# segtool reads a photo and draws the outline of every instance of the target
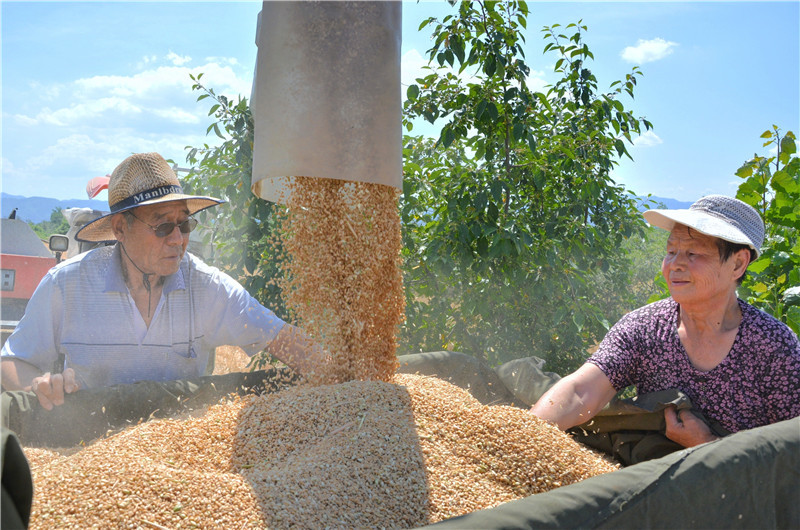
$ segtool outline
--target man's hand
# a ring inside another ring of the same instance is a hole
[[[664,410],[666,425],[666,431],[665,435],[671,440],[685,447],[692,447],[704,443],[718,439],[711,431],[708,425],[696,416],[690,410],[684,409],[678,411],[675,406],[670,406]]]
[[[31,390],[36,394],[41,406],[47,410],[51,410],[56,406],[64,404],[64,397],[65,393],[72,393],[79,389],[79,385],[76,381],[74,370],[70,368],[66,368],[62,374],[52,374],[48,372],[41,376],[33,378],[31,385]]]

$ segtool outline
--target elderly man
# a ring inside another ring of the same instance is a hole
[[[189,235],[198,222],[190,216],[222,202],[216,198],[184,194],[174,172],[158,153],[132,154],[115,169],[109,181],[109,205],[111,213],[84,226],[76,238],[87,241],[117,240],[116,245],[98,248],[58,264],[45,276],[32,297],[22,320],[2,348],[2,381],[4,390],[33,390],[45,409],[64,403],[64,394],[83,388],[101,387],[144,380],[163,381],[203,376],[215,347],[222,345],[242,346],[250,356],[264,348],[302,375],[322,366],[323,354],[300,329],[286,323],[256,301],[235,280],[186,252]]]
[[[758,213],[748,205],[733,198],[713,194],[698,200],[687,210],[649,210],[643,215],[650,224],[670,231],[662,269],[671,297],[636,310],[623,317],[608,333],[593,356],[577,371],[561,380],[540,398],[532,409],[533,413],[566,429],[587,422],[623,388],[634,384],[639,394],[675,389],[682,390],[708,419],[717,421],[731,433],[800,416],[800,347],[797,336],[782,322],[738,299],[736,291],[749,264],[758,257],[764,236],[764,225]],[[665,412],[666,436],[685,448],[716,439],[708,426],[690,411],[667,408]]]

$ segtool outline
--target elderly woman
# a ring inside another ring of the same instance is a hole
[[[623,388],[634,384],[639,394],[671,389],[682,390],[708,419],[717,421],[731,433],[800,416],[800,344],[796,335],[786,325],[739,299],[736,292],[749,264],[758,257],[764,236],[764,225],[758,213],[748,205],[734,198],[714,194],[698,200],[687,210],[650,210],[643,214],[648,223],[670,232],[661,269],[672,296],[626,314],[608,333],[593,356],[577,371],[562,379],[539,399],[531,412],[566,429],[581,424],[590,419]],[[716,439],[707,424],[689,411],[667,408],[665,412],[666,436],[684,447],[690,447]]]

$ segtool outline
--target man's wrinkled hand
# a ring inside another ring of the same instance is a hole
[[[48,410],[52,410],[56,406],[64,404],[64,394],[74,392],[79,389],[74,370],[70,368],[66,368],[62,374],[52,374],[49,372],[32,380],[31,389],[36,395],[42,407]]]

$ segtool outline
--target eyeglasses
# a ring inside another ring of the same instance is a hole
[[[188,234],[197,226],[198,222],[195,218],[190,218],[180,223],[169,222],[160,224],[156,226],[153,226],[143,221],[137,217],[131,212],[129,212],[133,217],[152,229],[157,237],[162,238],[169,236],[177,226],[182,234]]]

